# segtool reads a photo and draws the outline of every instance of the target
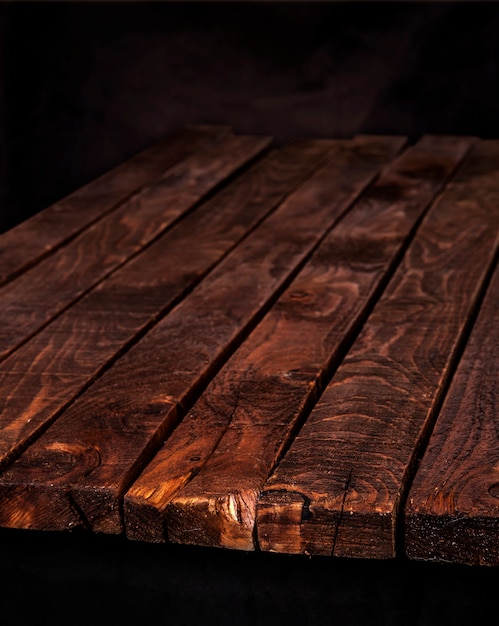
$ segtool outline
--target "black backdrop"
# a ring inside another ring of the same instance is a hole
[[[0,580],[0,618],[3,625],[112,626],[124,624],[142,625],[287,626],[454,626],[495,624],[499,570],[494,568],[411,562],[404,559],[383,561],[337,559],[254,553],[128,542],[116,537],[32,533],[4,529],[0,534],[2,576]]]
[[[499,5],[492,2],[253,3],[138,3],[13,2],[0,4],[0,143],[0,229],[7,229],[186,123],[231,124],[237,132],[271,133],[279,144],[299,136],[346,137],[358,132],[408,134],[412,141],[427,132],[498,137],[499,90]],[[488,623],[494,614],[499,577],[498,569],[393,561],[381,562],[317,559],[128,543],[118,538],[27,533],[2,529],[0,533],[0,624],[282,624],[427,625]]]
[[[415,139],[424,132],[470,134],[487,137],[498,136],[499,90],[499,5],[494,2],[223,2],[13,2],[0,3],[0,145],[0,230],[5,230],[90,180],[161,137],[187,123],[231,124],[237,132],[270,133],[281,143],[300,136],[346,137],[358,132],[406,134]]]

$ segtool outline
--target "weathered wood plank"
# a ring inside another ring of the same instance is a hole
[[[160,446],[164,437],[214,373],[266,310],[333,224],[380,168],[400,146],[399,138],[372,138],[347,143],[342,150],[334,152],[330,162],[286,200],[276,211],[203,280],[199,286],[151,330],[67,410],[0,478],[0,524],[7,526],[65,529],[80,525],[98,531],[114,533],[121,531],[120,507],[123,495],[139,472]]]
[[[470,318],[497,249],[499,164],[499,142],[479,144],[468,163],[425,218],[401,265],[346,358],[266,486],[258,506],[257,525],[259,543],[263,550],[357,557],[394,557],[399,504],[425,431],[431,426],[450,375]]]
[[[499,382],[499,271],[496,270],[472,333],[450,388],[408,498],[405,517],[405,542],[408,556],[417,559],[447,561],[475,565],[499,565],[499,444],[499,408],[497,398]]]
[[[0,236],[0,285],[8,282],[74,237],[81,231],[129,199],[132,194],[137,193],[146,185],[151,183],[174,164],[186,157],[200,146],[224,132],[229,133],[228,129],[204,127],[192,127],[178,132],[138,154],[105,174]]]
[[[470,140],[427,137],[396,160],[329,234],[302,271],[256,329],[222,369],[125,497],[124,505],[127,534],[130,538],[153,541],[165,540],[165,524],[167,537],[174,542],[249,550],[254,548],[253,537],[257,498],[283,448],[289,441],[302,416],[316,399],[317,391],[340,361],[346,347],[352,341],[403,249],[406,240],[429,204],[469,149]]]
[[[267,156],[173,227],[151,245],[109,277],[0,364],[0,466],[9,463],[41,429],[45,428],[70,401],[121,351],[141,332],[176,303],[234,246],[264,218],[325,159],[331,147],[331,143],[301,141],[293,143]]]
[[[148,244],[190,209],[205,195],[219,183],[266,147],[270,139],[245,136],[234,136],[225,134],[169,170],[163,177],[76,237],[67,245],[36,265],[0,290],[0,358],[4,358],[79,297]]]

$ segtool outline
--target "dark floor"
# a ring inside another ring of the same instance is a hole
[[[492,2],[308,2],[222,2],[218,3],[132,2],[15,2],[0,3],[1,64],[0,103],[0,207],[0,230],[4,230],[51,203],[183,124],[196,122],[230,124],[239,132],[271,133],[279,144],[299,136],[346,137],[358,132],[407,134],[413,139],[426,132],[497,136],[499,107],[499,4]]]
[[[113,538],[46,534],[4,530],[0,535],[2,550],[2,576],[0,582],[0,618],[3,626],[117,626],[123,624],[148,625],[281,626],[464,626],[495,623],[499,574],[497,569],[398,561],[372,561],[298,557],[260,553],[256,554],[174,546],[139,544]]]

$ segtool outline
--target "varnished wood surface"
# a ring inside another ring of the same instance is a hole
[[[2,282],[0,289],[0,525],[15,528],[127,534],[128,539],[316,555],[385,558],[407,551],[409,557],[499,564],[499,551],[492,547],[499,509],[495,504],[497,343],[497,278],[490,280],[496,265],[499,223],[499,142],[462,137],[427,136],[408,147],[402,137],[360,136],[352,139],[299,141],[268,151],[270,139],[235,134],[227,128],[192,127],[166,140],[63,201],[64,210],[49,209],[0,239]],[[20,247],[33,230],[42,243],[17,259],[10,247]],[[470,540],[455,547],[457,535],[470,528]]]

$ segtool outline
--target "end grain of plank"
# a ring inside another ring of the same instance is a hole
[[[400,139],[375,139],[358,142],[340,142],[341,150],[332,150],[332,163],[327,179],[334,175],[338,189],[332,204],[323,203],[322,184],[330,184],[319,172],[295,191],[283,204],[212,271],[199,286],[132,348],[64,413],[0,478],[1,524],[9,526],[24,518],[16,512],[28,507],[31,528],[64,529],[74,525],[75,506],[80,513],[80,524],[96,531],[116,533],[121,531],[120,504],[124,494],[137,474],[150,459],[179,417],[213,375],[312,252],[327,231],[400,146]],[[59,502],[66,498],[67,515],[51,516],[53,502]],[[77,453],[80,449],[91,455],[93,466],[81,463]],[[31,505],[36,490],[36,511]]]
[[[257,528],[260,547],[265,550],[351,557],[391,558],[395,556],[395,541],[400,502],[425,433],[431,427],[472,317],[496,254],[499,219],[499,141],[490,146],[479,143],[454,180],[424,219],[400,266],[353,346],[305,424],[265,487],[258,506]],[[477,169],[477,159],[483,166]]]
[[[195,405],[125,497],[125,516],[128,537],[159,541],[167,539],[175,542],[248,550],[252,550],[257,500],[263,485],[306,410],[315,400],[323,381],[338,364],[344,351],[363,321],[388,273],[393,269],[408,237],[425,210],[470,147],[466,140],[437,141],[426,138],[391,164],[324,240],[311,259],[264,319],[213,380]]]

